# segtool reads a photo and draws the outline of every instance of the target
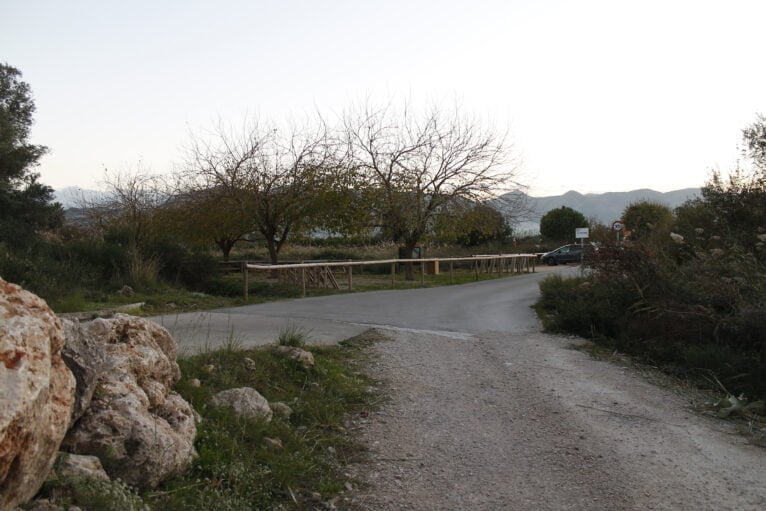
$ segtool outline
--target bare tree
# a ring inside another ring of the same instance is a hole
[[[151,173],[139,163],[134,169],[113,172],[105,169],[104,174],[104,182],[105,194],[91,199],[82,198],[80,204],[85,210],[89,218],[89,223],[97,228],[102,232],[109,228],[119,227],[125,230],[131,250],[139,246],[153,233],[156,212],[164,206],[172,196],[172,191],[167,181],[162,177]]]
[[[467,201],[484,202],[519,186],[515,180],[518,172],[518,163],[511,157],[505,135],[496,132],[473,117],[464,116],[457,107],[449,110],[433,107],[421,113],[412,112],[407,105],[397,109],[393,104],[377,108],[368,102],[344,114],[344,125],[351,157],[355,168],[376,192],[375,208],[381,229],[393,240],[403,244],[409,254],[428,231],[440,211],[459,202]],[[411,267],[407,275],[411,278]]]
[[[322,200],[323,193],[342,169],[337,160],[337,146],[328,135],[328,130],[321,120],[308,127],[280,128],[257,121],[248,122],[239,130],[228,129],[220,123],[210,135],[204,138],[192,135],[192,142],[188,152],[186,175],[194,187],[205,190],[215,189],[223,193],[243,214],[250,215],[257,231],[263,236],[272,262],[277,263],[279,253],[285,242],[292,233],[313,227],[321,209],[327,206]]]

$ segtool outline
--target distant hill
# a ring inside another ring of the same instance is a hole
[[[104,197],[107,193],[98,191],[80,188],[75,186],[71,186],[54,191],[54,200],[60,203],[64,209],[77,208],[82,206],[83,198],[86,202],[97,200]]]
[[[607,225],[619,219],[626,206],[636,201],[647,200],[662,203],[671,208],[675,208],[690,199],[700,195],[700,188],[686,188],[667,192],[660,192],[649,189],[641,189],[625,192],[610,192],[599,194],[584,194],[574,191],[569,191],[562,195],[555,196],[537,197],[527,196],[528,205],[531,211],[528,218],[515,227],[518,232],[532,231],[539,232],[539,220],[544,214],[552,209],[567,206],[580,212],[587,218],[593,218]]]

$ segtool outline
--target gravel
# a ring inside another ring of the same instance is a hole
[[[573,339],[531,331],[497,334],[456,335],[401,329],[381,330],[390,341],[375,344],[371,373],[383,380],[391,401],[362,421],[359,435],[371,449],[370,462],[352,467],[351,475],[364,483],[352,493],[350,502],[361,509],[466,510],[562,510],[679,510],[766,510],[766,450],[746,443],[730,423],[694,414],[683,397],[651,383],[628,367],[593,359],[579,351],[568,349]]]

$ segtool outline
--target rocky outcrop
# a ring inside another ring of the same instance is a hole
[[[248,387],[241,387],[243,388],[228,389],[215,394],[211,400],[211,404],[215,406],[229,408],[238,416],[255,420],[271,421],[272,417],[272,411],[267,400],[259,393],[255,389]]]
[[[315,365],[315,361],[312,353],[297,347],[287,346],[278,346],[274,349],[279,353],[296,362],[304,369],[309,369]]]
[[[13,284],[0,279],[0,509],[8,509],[31,498],[40,488],[52,466],[69,423],[74,400],[75,380],[60,356],[64,338],[62,325],[43,300]]]
[[[119,314],[109,319],[98,319],[72,327],[84,346],[95,346],[103,355],[103,364],[95,379],[96,384],[89,404],[65,438],[62,449],[74,453],[98,456],[110,476],[143,488],[152,488],[167,478],[181,473],[188,468],[196,454],[193,443],[196,432],[196,414],[190,405],[171,389],[181,376],[176,360],[176,343],[166,329],[153,322],[140,318]],[[88,358],[76,350],[71,358]]]

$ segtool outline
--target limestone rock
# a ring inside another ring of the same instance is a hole
[[[62,358],[76,379],[75,401],[71,419],[70,426],[84,414],[89,405],[96,387],[98,376],[104,367],[105,355],[101,342],[88,335],[82,329],[78,320],[61,319],[64,328],[65,344],[62,350]]]
[[[253,359],[248,357],[244,357],[243,360],[244,363],[246,368],[250,371],[255,371],[257,367],[256,363]]]
[[[256,420],[263,420],[267,422],[271,421],[272,417],[272,411],[267,400],[259,393],[255,389],[248,387],[223,390],[212,397],[211,403],[215,406],[230,408],[238,416]]]
[[[277,438],[263,437],[263,440],[265,444],[274,449],[283,449],[283,444],[281,440]]]
[[[103,351],[105,360],[103,369],[97,376],[97,386],[89,407],[68,433],[63,444],[64,451],[98,456],[110,477],[121,479],[129,484],[144,488],[154,487],[165,479],[181,473],[188,468],[196,454],[193,443],[196,432],[195,411],[181,396],[171,390],[180,377],[180,371],[176,361],[176,343],[167,330],[155,323],[141,318],[118,314],[114,317],[79,324],[81,334],[99,345]]]
[[[315,361],[312,353],[297,347],[287,346],[277,346],[276,351],[299,363],[304,369],[309,369],[315,365]]]
[[[293,412],[292,408],[286,404],[282,402],[273,402],[269,404],[274,415],[285,419],[289,419]]]
[[[108,481],[110,480],[98,458],[94,456],[80,455],[60,452],[55,465],[55,471],[57,476],[66,480],[89,479]]]
[[[43,300],[15,285],[0,279],[0,509],[9,509],[32,498],[40,488],[53,464],[60,444],[68,426],[74,400],[75,379],[60,356],[64,338],[62,324]]]

